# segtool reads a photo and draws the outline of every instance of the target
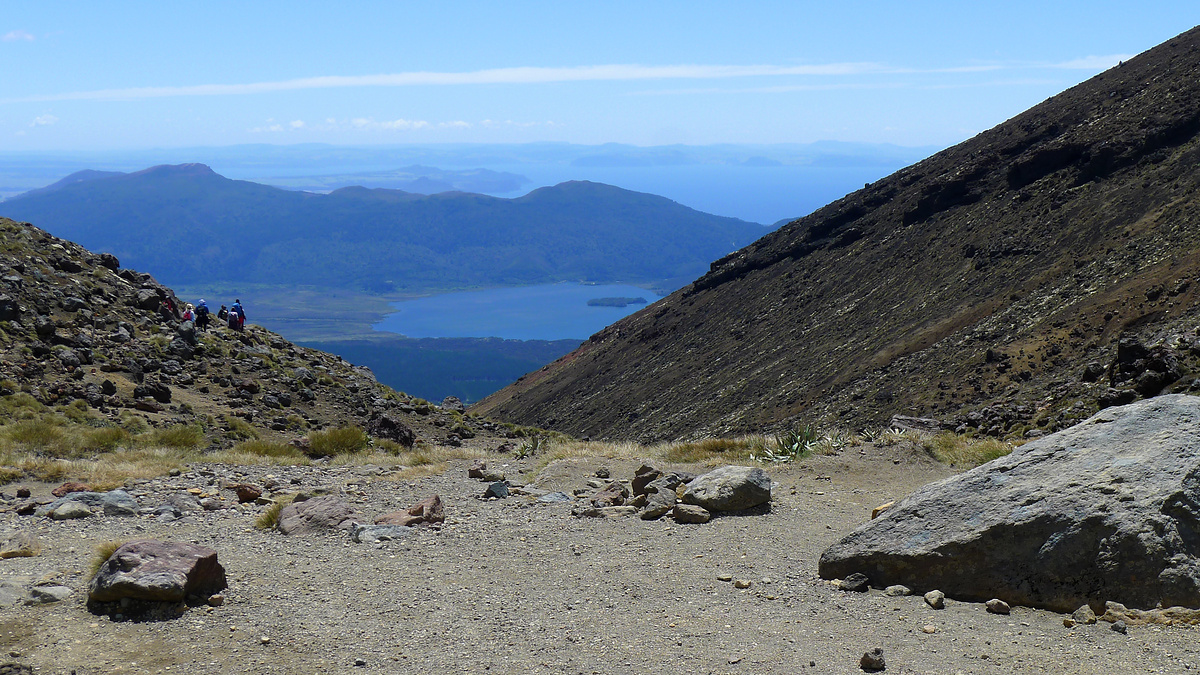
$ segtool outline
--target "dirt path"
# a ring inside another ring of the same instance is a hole
[[[373,545],[351,543],[344,533],[295,539],[252,528],[260,507],[199,513],[168,524],[144,517],[55,522],[6,514],[5,528],[36,531],[45,550],[39,557],[0,560],[0,581],[51,578],[77,591],[60,604],[0,609],[0,658],[31,665],[41,673],[435,673],[859,673],[858,658],[871,647],[883,647],[890,673],[1133,672],[1179,673],[1200,670],[1196,629],[1133,627],[1123,636],[1104,624],[1065,629],[1059,614],[1016,607],[1010,617],[987,614],[982,605],[949,601],[942,612],[929,609],[920,598],[846,593],[817,577],[815,564],[823,548],[867,518],[872,507],[903,495],[951,470],[895,448],[870,449],[767,468],[777,483],[769,514],[720,517],[703,526],[633,519],[576,519],[568,506],[539,503],[525,496],[482,502],[483,485],[467,478],[463,461],[443,475],[401,482],[365,469],[198,467],[191,473],[130,488],[144,506],[156,506],[170,494],[227,480],[263,480],[268,473],[296,489],[324,485],[341,489],[369,517],[408,505],[433,492],[443,495],[448,520],[442,531],[415,531],[405,540]],[[100,540],[146,538],[196,542],[216,549],[230,579],[224,607],[191,609],[181,619],[156,623],[115,622],[86,612],[84,570]],[[577,489],[602,465],[618,477],[632,477],[633,462],[598,459],[560,461],[541,472],[540,488]],[[746,590],[717,578],[725,575],[753,582]],[[523,467],[519,462],[503,460],[511,477]]]

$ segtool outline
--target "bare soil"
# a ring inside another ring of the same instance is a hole
[[[4,530],[35,532],[44,548],[38,557],[0,560],[0,580],[52,580],[77,591],[63,603],[0,608],[0,659],[30,665],[39,673],[499,673],[857,673],[862,652],[882,647],[889,672],[924,673],[1098,672],[1179,673],[1200,668],[1196,628],[1130,626],[1124,635],[1104,623],[1065,628],[1060,614],[1018,607],[1008,616],[989,614],[981,604],[952,601],[936,612],[918,596],[888,597],[877,589],[863,594],[844,592],[816,575],[817,560],[825,547],[870,517],[871,508],[954,472],[910,448],[865,446],[767,469],[777,483],[769,510],[723,516],[699,526],[625,518],[575,518],[567,504],[546,504],[520,493],[504,500],[480,500],[485,485],[466,477],[466,461],[455,462],[444,474],[406,481],[375,467],[272,467],[193,466],[190,472],[129,487],[143,506],[156,506],[169,495],[195,488],[209,493],[221,481],[264,481],[271,473],[284,489],[336,488],[363,512],[365,521],[438,492],[447,504],[444,528],[415,530],[405,539],[373,545],[353,543],[345,532],[295,538],[253,528],[262,506],[235,507],[231,491],[220,490],[232,507],[161,524],[151,516],[60,521],[6,514]],[[98,542],[136,538],[190,541],[215,548],[230,578],[224,606],[191,608],[180,619],[158,622],[115,621],[86,610],[86,569]],[[604,466],[617,478],[631,478],[636,462],[601,458],[559,460],[534,474],[532,461],[493,456],[515,483],[571,492]],[[746,590],[718,578],[752,581]]]

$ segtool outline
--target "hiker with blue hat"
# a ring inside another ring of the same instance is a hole
[[[210,312],[204,299],[200,299],[195,308],[195,324],[198,329],[206,332],[210,317]]]

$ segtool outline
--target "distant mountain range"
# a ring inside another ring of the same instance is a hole
[[[1031,438],[1076,423],[1101,408],[1160,393],[1200,390],[1200,77],[1200,27],[1041,103],[991,130],[866,186],[714,263],[708,273],[678,292],[596,334],[578,350],[481,402],[474,410],[509,421],[550,427],[582,436],[651,440],[739,433],[807,424],[881,428],[896,414],[939,419],[944,428],[1015,439]]]
[[[642,282],[676,279],[681,284],[707,270],[708,262],[757,239],[768,230],[759,224],[701,213],[664,198],[591,182],[567,182],[512,199],[457,192],[423,195],[393,190],[346,187],[327,194],[304,193],[224,178],[202,164],[158,166],[134,173],[82,172],[0,204],[0,215],[30,222],[90,248],[114,253],[129,265],[149,270],[168,284],[194,286],[221,284],[301,284],[387,293],[418,292],[493,285],[517,285],[580,280]]]

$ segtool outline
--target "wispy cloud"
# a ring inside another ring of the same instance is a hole
[[[985,72],[1027,67],[1028,64],[989,64],[927,69],[917,69],[862,62],[807,65],[671,65],[655,66],[623,64],[568,67],[517,67],[458,72],[421,71],[359,76],[327,76],[238,84],[214,84],[160,87],[139,87],[83,91],[0,99],[0,103],[37,102],[72,100],[128,100],[171,97],[248,95],[286,91],[356,87],[392,87],[497,84],[545,84],[579,82],[664,80],[710,80],[796,76],[833,77],[879,74],[943,74]],[[1085,57],[1055,64],[1043,64],[1042,68],[1079,69],[1104,69],[1130,57],[1126,55]]]
[[[1087,70],[1101,71],[1106,70],[1134,57],[1134,54],[1113,54],[1115,55],[1090,56],[1052,64],[1046,67],[1058,69]]]
[[[47,126],[55,124],[60,119],[55,116],[50,114],[47,114],[36,117],[29,125],[30,127]]]
[[[6,103],[72,100],[121,100],[189,96],[221,96],[254,94],[296,90],[353,87],[391,87],[490,84],[535,84],[596,81],[625,81],[667,79],[721,79],[747,77],[846,75],[881,71],[882,67],[875,64],[843,63],[837,64],[789,66],[674,65],[670,66],[608,65],[559,68],[525,67],[480,70],[465,72],[413,72],[359,76],[326,76],[279,81],[238,84],[215,84],[168,87],[141,87],[73,92],[4,99]]]
[[[0,41],[6,42],[21,41],[32,41],[36,38],[31,34],[22,30],[11,30],[0,37]]]

